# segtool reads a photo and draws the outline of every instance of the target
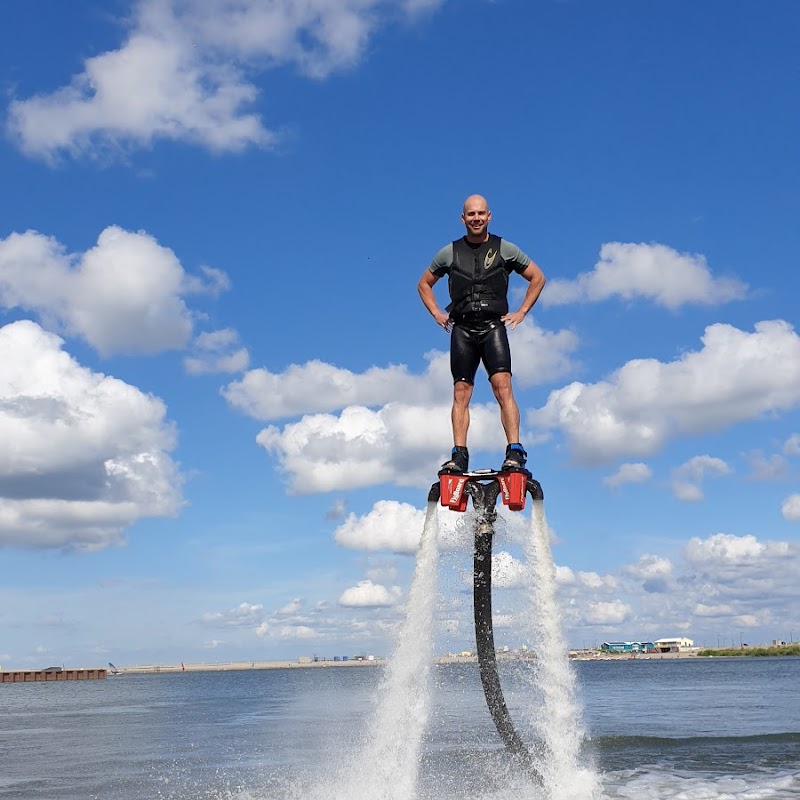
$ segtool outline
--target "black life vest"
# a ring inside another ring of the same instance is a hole
[[[449,291],[452,302],[446,309],[455,320],[466,314],[496,315],[501,316],[508,313],[507,291],[509,276],[509,272],[500,253],[501,238],[490,233],[488,239],[479,245],[470,245],[465,236],[453,242],[453,262],[449,275]]]

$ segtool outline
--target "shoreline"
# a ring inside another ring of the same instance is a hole
[[[161,665],[134,665],[117,667],[118,674],[168,674],[184,672],[214,672],[283,669],[350,668],[369,667],[382,667],[386,665],[387,658],[377,658],[341,661],[325,660],[274,660],[209,663],[184,663]],[[580,654],[568,656],[570,661],[613,661],[695,659],[699,656],[695,651],[683,653],[661,653],[632,655],[628,654]],[[477,664],[477,654],[463,655],[449,654],[435,657],[432,664],[439,666],[457,664]],[[496,661],[501,664],[505,663],[535,661],[535,656],[508,655],[499,653]],[[113,672],[109,670],[109,677],[113,676]]]
[[[117,667],[116,674],[109,670],[109,676],[129,674],[163,674],[187,672],[208,672],[245,671],[279,669],[372,667],[385,665],[385,659],[375,659],[370,660],[324,661],[277,660],[271,661],[247,661],[212,663],[183,663],[168,665],[134,665]]]
[[[184,672],[216,672],[291,669],[308,669],[382,667],[388,663],[386,658],[376,657],[341,660],[313,660],[307,656],[295,659],[235,661],[227,662],[179,662],[175,664],[142,664],[103,668],[109,677],[136,674],[172,674]],[[650,653],[606,653],[594,651],[570,651],[568,657],[569,662],[600,662],[683,660],[718,660],[734,658],[755,658],[789,656],[800,656],[799,652],[786,652],[784,648],[753,648],[732,651],[728,648],[699,648],[686,652]],[[437,666],[457,664],[477,664],[477,654],[465,654],[447,654],[435,657],[432,663]],[[499,652],[496,656],[497,664],[536,661],[535,656]],[[20,670],[0,670],[8,673]],[[93,667],[81,669],[100,669]]]

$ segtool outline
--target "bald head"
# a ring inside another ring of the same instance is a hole
[[[489,210],[488,203],[484,197],[477,194],[469,196],[464,202],[462,212],[462,213],[466,215],[468,208],[481,208],[490,214]]]
[[[462,214],[462,219],[467,231],[467,240],[474,243],[484,242],[488,237],[488,225],[491,218],[491,213],[485,198],[476,194],[468,197],[464,202]]]

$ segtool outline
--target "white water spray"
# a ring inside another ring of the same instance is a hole
[[[531,514],[531,535],[527,538],[525,550],[531,574],[529,597],[532,609],[529,619],[532,625],[531,633],[537,652],[536,675],[543,702],[534,724],[544,748],[536,757],[536,767],[542,777],[546,796],[551,800],[589,800],[600,796],[599,778],[593,769],[581,764],[581,750],[585,735],[574,675],[567,657],[567,644],[563,634],[560,611],[556,597],[556,580],[542,500],[534,500]]]
[[[414,574],[406,607],[406,614],[380,689],[380,700],[370,727],[367,740],[340,793],[335,793],[335,797],[349,800],[413,800],[416,794],[422,740],[428,719],[430,703],[430,676],[433,659],[433,630],[438,562],[438,523],[436,502],[429,502]]]

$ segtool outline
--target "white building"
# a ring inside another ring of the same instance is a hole
[[[654,642],[657,652],[685,652],[691,650],[694,645],[693,640],[683,637],[678,638],[664,638],[658,639]]]

